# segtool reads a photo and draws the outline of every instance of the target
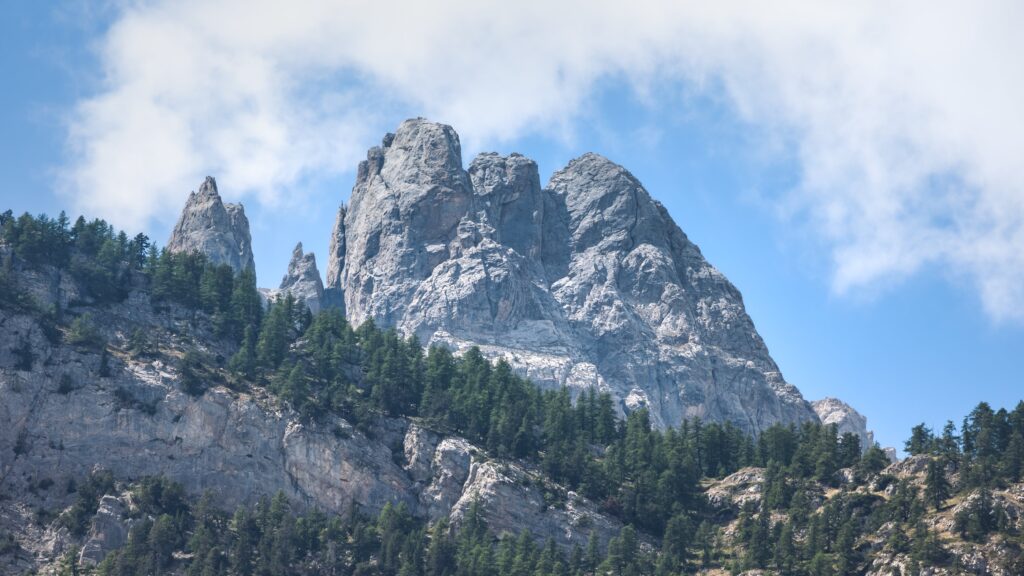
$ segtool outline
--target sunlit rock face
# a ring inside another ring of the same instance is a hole
[[[214,264],[228,264],[236,273],[246,269],[255,269],[249,225],[242,205],[223,202],[218,192],[216,181],[208,176],[201,185],[198,191],[190,193],[189,197],[167,245],[167,249],[172,252],[199,252],[206,255]]]
[[[673,426],[690,417],[731,422],[748,431],[756,432],[773,424],[817,420],[817,416],[795,387],[785,382],[743,306],[740,292],[706,260],[664,209],[626,169],[597,154],[585,154],[554,174],[545,188],[540,183],[536,162],[520,155],[481,154],[464,169],[458,135],[451,127],[418,118],[404,122],[362,161],[348,205],[340,210],[330,244],[327,290],[355,325],[370,319],[421,339],[461,350],[477,344],[491,358],[503,358],[543,387],[567,386],[577,392],[590,386],[611,392],[622,412],[646,406],[657,426]]]
[[[294,249],[287,271],[279,287],[274,293],[275,298],[287,294],[291,294],[297,302],[305,304],[314,315],[324,307],[324,286],[317,267],[315,256],[312,252],[304,253],[301,241]]]
[[[836,425],[839,434],[852,433],[860,437],[862,449],[866,449],[874,444],[874,434],[867,429],[867,419],[848,404],[836,398],[827,397],[822,399],[811,402],[812,406],[822,423],[828,425]]]

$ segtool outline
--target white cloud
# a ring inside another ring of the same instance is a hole
[[[86,208],[138,225],[175,212],[182,194],[210,170],[236,190],[275,203],[304,176],[336,172],[351,167],[374,136],[376,118],[391,105],[413,107],[456,126],[470,145],[538,132],[566,133],[599,80],[619,77],[641,88],[668,82],[720,88],[741,119],[791,142],[802,171],[800,186],[785,200],[789,212],[808,219],[832,250],[836,291],[845,292],[911,275],[925,266],[936,266],[973,281],[988,312],[996,319],[1024,319],[1024,161],[1024,70],[1018,60],[1024,52],[1024,4],[1017,2],[686,2],[677,0],[466,2],[294,1],[206,0],[128,4],[99,45],[106,76],[104,91],[78,105],[69,129],[73,161],[65,174],[68,191]]]

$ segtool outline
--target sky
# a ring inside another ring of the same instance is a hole
[[[784,375],[810,399],[839,396],[864,414],[882,445],[901,446],[912,424],[957,421],[979,400],[1010,408],[1024,397],[1024,161],[1024,69],[1018,58],[1024,51],[1024,4],[1017,2],[781,2],[755,6],[742,2],[525,0],[497,9],[488,3],[445,0],[433,3],[303,0],[282,4],[262,0],[34,2],[15,0],[0,21],[0,61],[6,76],[0,95],[0,209],[88,215],[165,242],[188,193],[208,174],[215,176],[224,199],[243,202],[251,222],[259,283],[276,287],[296,241],[315,252],[322,270],[335,210],[349,195],[358,161],[404,118],[422,116],[453,125],[461,135],[465,165],[480,151],[520,152],[538,161],[542,180],[583,152],[597,151],[631,170],[705,254],[742,292],[748,310]]]

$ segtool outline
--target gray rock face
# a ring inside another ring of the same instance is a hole
[[[345,220],[347,209],[343,203],[339,208],[329,245],[328,264],[324,297],[324,305],[340,308],[344,314],[344,297],[342,279],[342,273],[344,269],[346,245],[345,235]]]
[[[428,516],[435,519],[447,515],[463,493],[465,484],[473,458],[471,444],[460,438],[443,438],[439,435],[412,424],[409,428],[404,440],[404,452],[407,464],[405,468],[422,488],[419,498],[423,509]]]
[[[861,440],[862,450],[874,445],[874,438],[873,433],[867,429],[867,419],[846,403],[835,398],[827,397],[810,403],[823,424],[836,424],[839,434],[850,433],[856,434]]]
[[[468,176],[461,166],[461,150],[458,136],[452,128],[419,120],[405,122],[394,136],[385,140],[384,147],[372,148],[360,166],[344,223],[346,245],[342,278],[347,316],[355,325],[371,318],[385,325],[395,325],[401,320],[407,303],[437,265],[449,260],[456,245],[452,242],[459,234],[459,225],[472,206],[473,192]]]
[[[371,424],[369,436],[336,416],[317,423],[304,423],[297,415],[259,387],[243,393],[215,385],[197,398],[182,392],[172,359],[195,347],[212,357],[230,354],[209,324],[196,319],[194,312],[172,306],[157,312],[143,292],[132,292],[125,302],[87,309],[107,342],[112,372],[109,377],[99,377],[100,352],[48,340],[37,318],[0,308],[0,421],[7,424],[0,433],[0,493],[29,497],[33,481],[47,477],[62,487],[70,478],[79,481],[96,468],[106,469],[123,482],[159,474],[181,483],[192,495],[211,490],[219,507],[230,508],[281,491],[294,503],[344,515],[355,507],[372,514],[388,503],[406,503],[413,514],[426,519],[455,518],[477,497],[488,520],[512,534],[528,528],[543,540],[550,536],[566,547],[595,531],[603,543],[622,527],[589,502],[576,497],[565,511],[545,507],[542,492],[522,481],[528,473],[513,465],[505,470],[463,439],[432,432],[403,419],[382,419]],[[85,539],[75,543],[66,533],[45,551],[35,544],[31,511],[15,514],[19,499],[0,499],[0,528],[25,535],[22,545],[37,552],[38,559],[59,557],[60,543],[81,545],[83,562],[94,563],[124,540],[131,523],[124,514],[124,501],[105,497]],[[77,293],[76,285],[64,277],[64,290],[51,290],[53,272],[17,272],[17,288],[36,296],[42,305],[52,305],[56,298]],[[123,352],[128,338],[137,328],[146,331],[159,356],[135,358]],[[74,497],[56,489],[48,494],[47,509],[69,506]],[[26,341],[34,352],[31,370],[25,370],[13,348]],[[574,515],[587,514],[587,530],[574,528]],[[67,314],[81,313],[83,309],[69,308]],[[357,364],[351,378],[360,377]]]
[[[468,170],[474,190],[478,219],[494,229],[494,241],[507,246],[526,258],[535,259],[539,257],[542,242],[544,195],[540,185],[536,163],[515,152],[506,158],[494,153],[484,153],[474,159]]]
[[[198,192],[191,192],[166,248],[173,252],[191,252],[195,251],[205,254],[213,263],[230,265],[236,273],[246,269],[255,269],[252,250],[249,224],[241,204],[225,204],[220,197],[215,180],[208,176],[200,187]]]
[[[549,507],[545,502],[542,491],[530,483],[532,478],[529,472],[515,465],[504,466],[495,462],[473,462],[461,495],[452,508],[450,518],[457,527],[476,501],[481,503],[481,512],[489,529],[499,536],[515,536],[523,526],[527,526],[537,541],[553,540],[564,549],[570,549],[575,545],[585,548],[591,533],[595,534],[601,547],[606,547],[610,539],[618,534],[622,527],[620,522],[603,514],[591,503],[570,492],[565,493],[565,507]]]
[[[112,551],[118,549],[127,543],[129,533],[135,520],[127,518],[127,507],[122,499],[111,495],[105,495],[100,500],[99,507],[90,524],[89,532],[82,546],[79,558],[80,563],[88,565],[98,564]]]
[[[315,315],[323,306],[324,288],[316,263],[315,256],[312,252],[304,254],[302,245],[300,241],[294,249],[287,273],[284,277],[275,295],[278,296],[289,293],[299,302],[306,304]]]
[[[327,288],[343,294],[348,318],[357,325],[368,318],[418,336],[423,343],[441,343],[460,351],[477,344],[491,358],[506,358],[518,371],[544,386],[595,387],[612,392],[622,411],[647,406],[657,426],[677,425],[685,418],[728,420],[751,432],[774,424],[818,419],[794,386],[786,383],[745,311],[740,293],[700,253],[661,206],[627,170],[596,154],[586,154],[553,175],[546,189],[541,187],[536,163],[520,155],[481,154],[464,171],[458,137],[451,127],[416,119],[406,121],[378,147],[372,148],[360,166],[347,211],[341,210],[333,238]]]
[[[65,395],[54,392],[61,376],[38,372],[16,375],[5,372],[0,380],[0,419],[21,424],[0,439],[0,450],[9,456],[20,436],[25,451],[4,465],[6,474],[82,479],[96,464],[111,471],[120,479],[162,474],[182,484],[193,494],[212,489],[227,508],[279,490],[297,502],[312,502],[327,510],[344,514],[355,501],[373,511],[390,501],[416,503],[406,474],[392,462],[390,451],[355,432],[342,442],[327,430],[304,427],[294,415],[265,406],[253,396],[233,394],[220,387],[195,400],[175,388],[176,372],[158,363],[127,363],[126,372],[106,381],[94,378],[96,367],[93,358],[68,351],[59,351],[65,375],[80,387]],[[19,491],[17,487],[5,485],[4,490]]]

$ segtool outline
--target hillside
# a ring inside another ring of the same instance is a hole
[[[815,422],[771,426],[755,437],[730,424],[686,420],[678,428],[658,429],[642,408],[619,420],[610,394],[590,391],[573,401],[567,389],[541,389],[473,349],[457,356],[366,322],[353,328],[337,308],[314,315],[287,293],[264,311],[251,270],[235,271],[198,253],[157,251],[144,236],[117,235],[106,223],[3,215],[0,251],[0,455],[0,567],[6,572],[189,573],[400,574],[638,574],[721,573],[757,570],[786,574],[1020,574],[1024,403],[1010,413],[978,405],[958,432],[951,424],[939,437],[915,427],[906,448],[916,455],[895,465],[875,446],[862,453],[861,437]]]

